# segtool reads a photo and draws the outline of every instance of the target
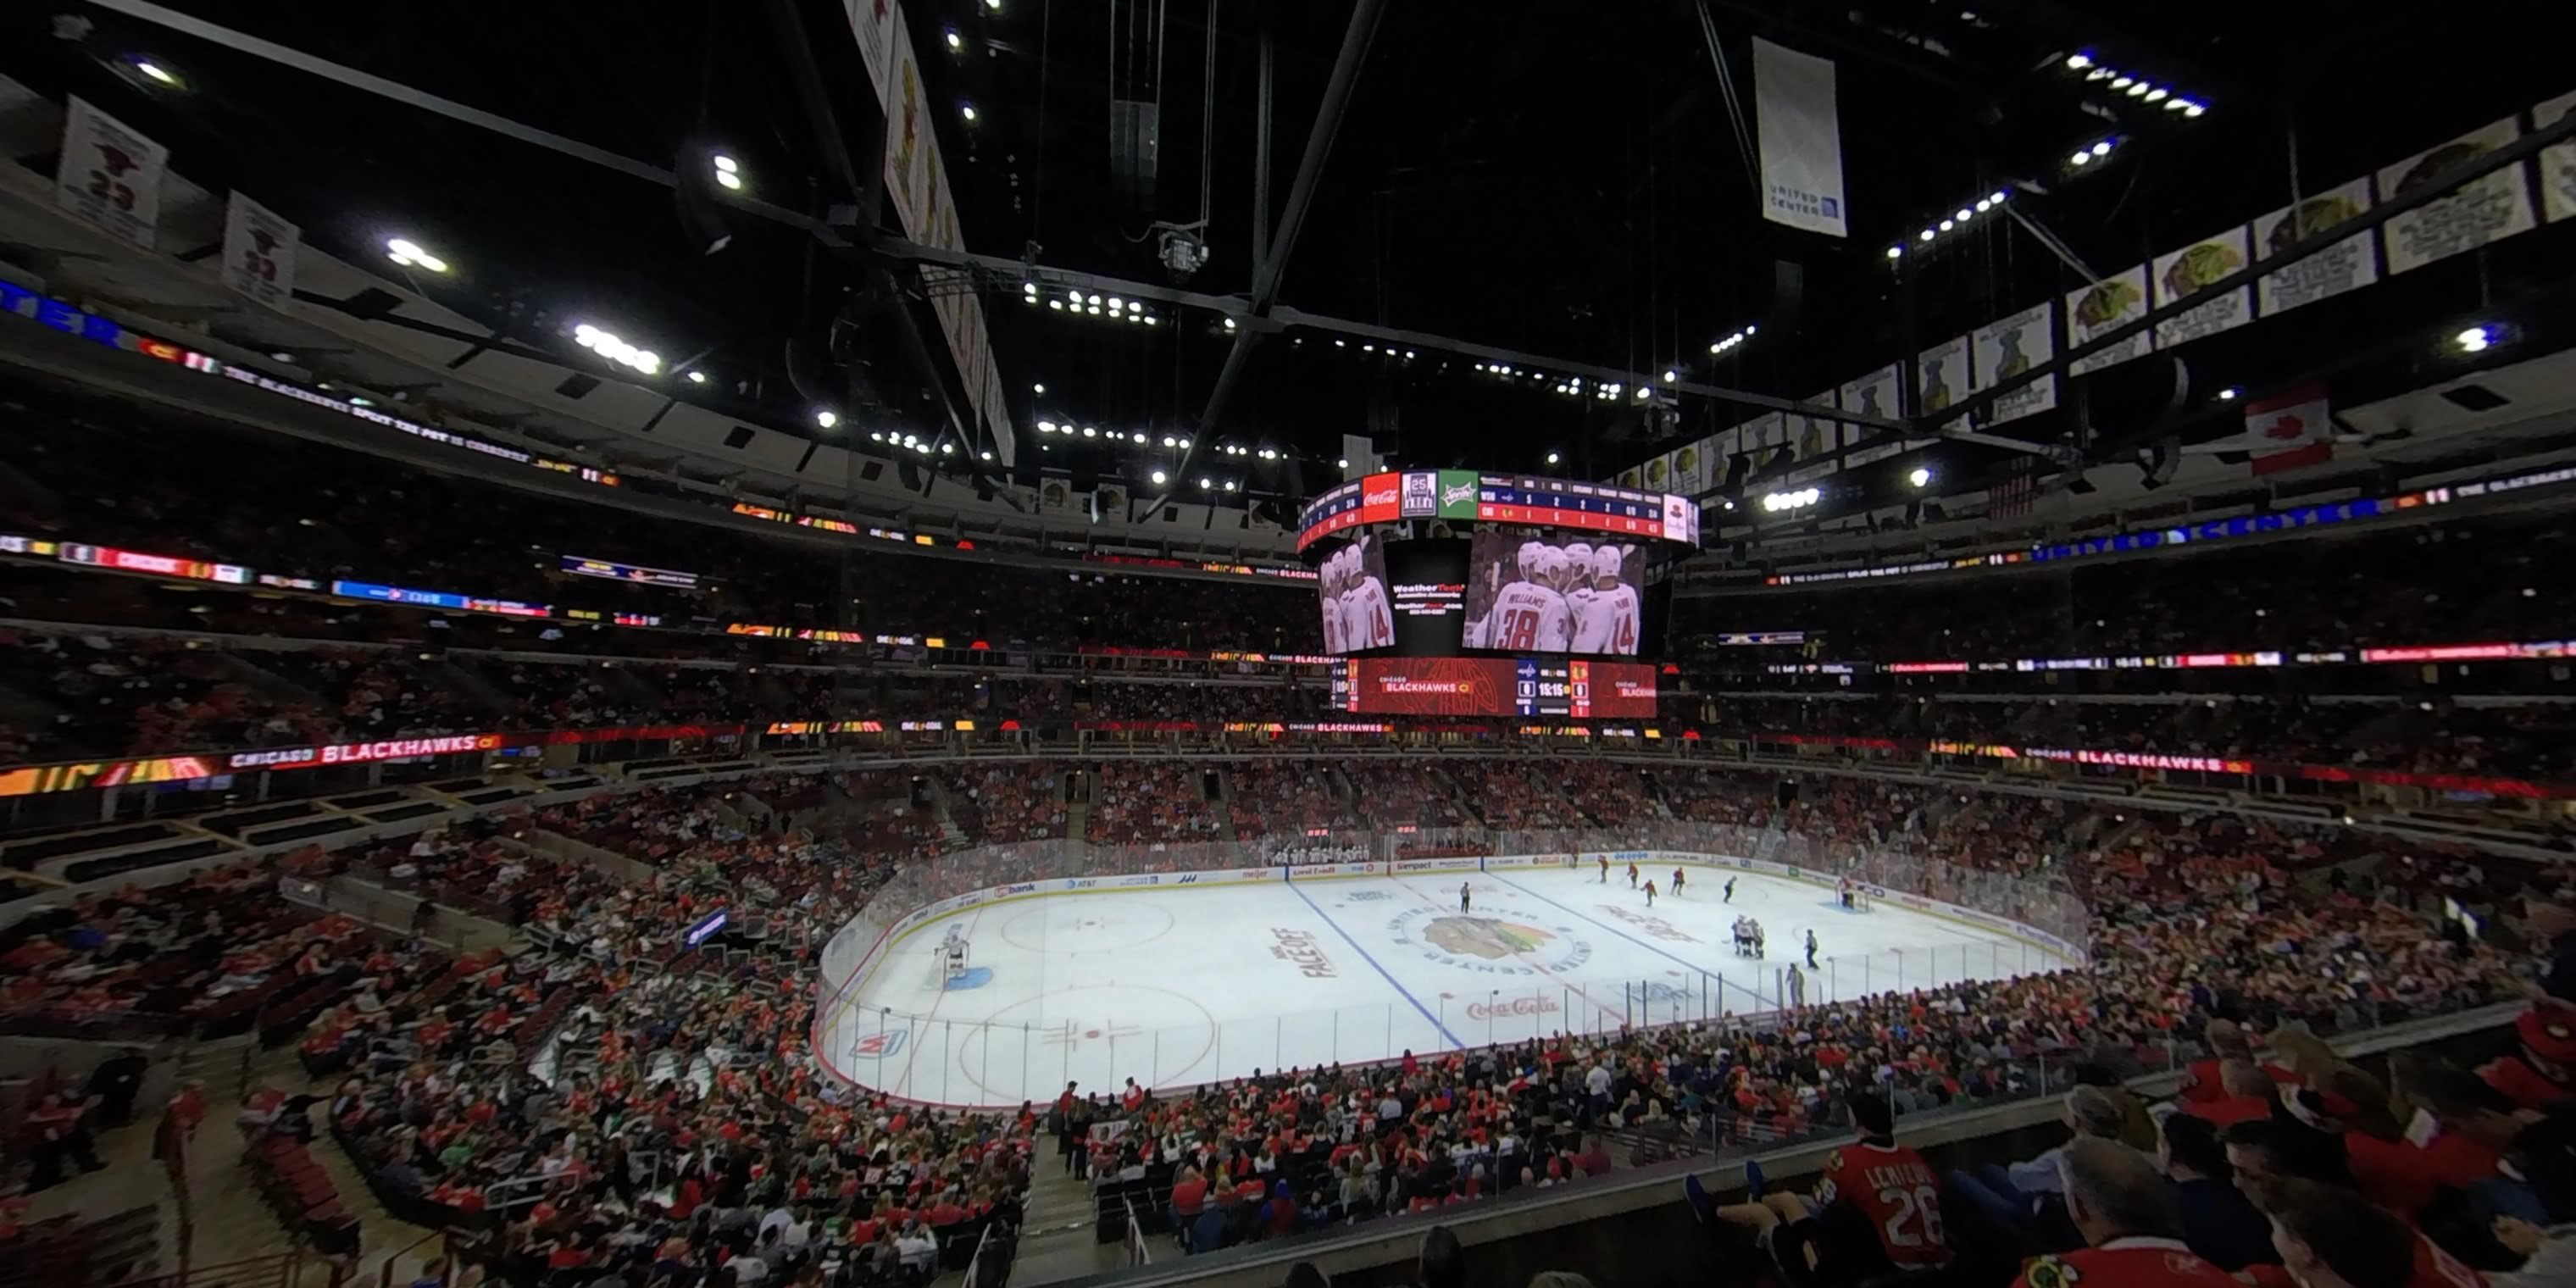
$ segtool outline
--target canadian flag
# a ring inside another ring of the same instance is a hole
[[[2326,390],[2322,385],[2306,385],[2246,404],[2243,432],[2220,439],[2185,446],[2185,453],[2218,455],[2225,462],[2247,461],[2255,476],[2321,463],[2333,458],[2334,430]]]

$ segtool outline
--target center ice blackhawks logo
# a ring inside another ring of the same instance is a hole
[[[1545,928],[1488,917],[1442,913],[1418,906],[1395,916],[1387,925],[1399,946],[1419,952],[1425,959],[1479,974],[1499,976],[1530,976],[1564,971],[1585,964],[1593,953],[1590,943],[1572,938],[1570,927]]]

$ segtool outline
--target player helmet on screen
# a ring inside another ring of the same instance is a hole
[[[1620,575],[1625,553],[1620,546],[1604,545],[1593,551],[1590,567],[1590,575],[1607,580],[1616,580]]]
[[[1525,576],[1535,576],[1542,554],[1549,549],[1542,541],[1530,540],[1522,544],[1518,553],[1518,567]]]
[[[1578,568],[1587,569],[1591,566],[1594,548],[1588,543],[1578,541],[1563,546],[1563,551],[1571,564]]]
[[[1543,584],[1554,586],[1561,582],[1568,568],[1568,562],[1563,552],[1555,547],[1543,546],[1534,571],[1536,579]]]

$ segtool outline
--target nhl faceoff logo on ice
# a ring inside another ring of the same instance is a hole
[[[882,1059],[892,1057],[900,1053],[904,1047],[909,1033],[909,1029],[897,1028],[862,1035],[852,1044],[849,1054],[856,1059]]]
[[[1567,971],[1587,963],[1594,950],[1589,942],[1573,938],[1571,927],[1546,928],[1489,917],[1462,915],[1418,907],[1397,914],[1386,926],[1400,949],[1420,954],[1424,959],[1478,974],[1498,976],[1533,976]]]

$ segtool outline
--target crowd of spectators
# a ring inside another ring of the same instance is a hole
[[[1145,845],[1218,840],[1227,836],[1219,816],[1223,805],[1209,796],[1207,769],[1190,761],[1105,761],[1097,771],[1097,789],[1090,804],[1089,835],[1093,842],[1114,845]]]
[[[1350,757],[1337,762],[1336,768],[1352,789],[1354,808],[1375,827],[1451,828],[1465,825],[1470,819],[1448,780],[1432,767],[1412,759]]]
[[[1551,774],[1542,771],[1536,764],[1507,759],[1462,759],[1444,763],[1443,769],[1455,780],[1464,798],[1486,825],[1501,829],[1558,828],[1580,826],[1588,820],[1576,801],[1561,791]],[[1610,774],[1634,779],[1633,770],[1613,769]]]
[[[333,856],[335,870],[414,889],[479,889],[485,909],[528,930],[535,952],[448,963],[414,945],[369,947],[336,919],[253,922],[277,874],[240,869],[92,903],[21,933],[0,965],[10,998],[57,1002],[103,973],[214,952],[221,971],[174,972],[172,988],[215,991],[314,966],[357,974],[304,1040],[311,1068],[346,1071],[328,1119],[382,1187],[454,1214],[508,1209],[507,1255],[561,1268],[627,1266],[643,1255],[709,1268],[739,1257],[797,1257],[784,1225],[803,1232],[804,1265],[835,1254],[901,1262],[1014,1207],[1039,1115],[919,1111],[818,1075],[804,1049],[815,947],[898,871],[941,862],[930,830],[875,831],[867,818],[914,809],[910,774],[884,769],[831,782],[861,829],[833,838],[759,827],[760,801],[802,798],[788,777],[606,797],[445,830],[380,850]],[[2421,896],[2434,889],[2496,908],[2551,887],[2537,868],[2481,890],[2463,879],[2460,858],[2345,829],[2287,827],[2215,814],[2117,818],[2090,804],[1824,776],[1779,777],[1676,767],[1611,787],[1605,769],[1539,760],[1473,776],[1479,797],[1587,786],[1604,821],[1658,796],[1681,818],[1810,839],[1821,863],[1856,838],[1913,865],[1927,894],[1992,873],[2070,889],[2091,908],[2091,967],[1804,1006],[1778,1022],[1723,1021],[1425,1056],[1369,1068],[1292,1070],[1226,1086],[1088,1098],[1058,1121],[1091,1130],[1080,1163],[1109,1184],[1158,1186],[1153,1205],[1192,1248],[1581,1178],[1609,1167],[1602,1131],[1645,1142],[1750,1144],[1851,1127],[1855,1092],[1904,1113],[2119,1077],[2227,1046],[2225,1021],[2261,1034],[2343,1031],[2471,1006],[2509,992],[2498,950],[2437,929]],[[1221,767],[1226,799],[1334,800],[1329,782],[1307,762]],[[1358,811],[1386,826],[1372,802],[1447,791],[1426,766],[1369,761],[1341,767]],[[1201,767],[1116,761],[1100,769],[1101,797],[1204,798]],[[942,786],[950,802],[1059,791],[1062,766],[1018,762]],[[529,831],[559,834],[649,864],[643,880],[622,880],[526,841]],[[2292,879],[2302,866],[2374,860],[2381,875],[2319,886]],[[735,910],[735,930],[693,954],[679,936],[717,907]],[[1192,837],[1200,825],[1146,814],[1117,825],[1133,840],[1159,826]],[[993,840],[980,813],[960,843]],[[108,988],[106,1006],[145,996]]]
[[[1303,759],[1251,759],[1227,762],[1224,767],[1227,799],[1237,839],[1248,841],[1263,837],[1322,829],[1351,829],[1359,826],[1359,814],[1334,785],[1330,764],[1321,760]]]

